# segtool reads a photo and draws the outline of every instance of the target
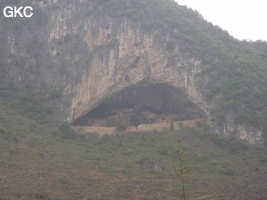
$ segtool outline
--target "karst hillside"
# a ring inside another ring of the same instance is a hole
[[[250,42],[237,40],[220,28],[207,21],[197,12],[170,0],[79,0],[75,1],[53,0],[0,0],[0,33],[0,200],[59,200],[160,199],[176,199],[183,194],[182,185],[186,180],[185,187],[186,199],[263,200],[267,199],[266,175],[267,171],[267,43],[263,41]],[[25,14],[33,13],[32,17],[5,17],[2,11],[7,7],[32,7]],[[178,176],[180,172],[191,172],[185,174],[184,179]]]

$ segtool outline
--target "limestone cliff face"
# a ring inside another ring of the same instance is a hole
[[[247,125],[235,124],[232,114],[228,116],[225,124],[218,126],[211,113],[211,109],[216,106],[216,102],[208,103],[205,99],[205,85],[209,82],[209,78],[201,73],[205,66],[197,59],[192,56],[183,54],[180,50],[180,44],[175,44],[173,49],[168,49],[169,38],[157,32],[147,34],[140,25],[133,23],[125,18],[116,20],[103,16],[86,16],[85,0],[79,1],[40,1],[34,6],[42,7],[44,11],[39,13],[42,19],[38,27],[34,25],[36,18],[30,23],[31,29],[23,28],[20,35],[10,34],[8,38],[8,44],[9,52],[18,55],[25,56],[27,60],[22,67],[24,74],[19,73],[15,66],[9,65],[8,76],[19,83],[35,79],[30,71],[38,62],[38,69],[39,79],[56,88],[63,88],[64,92],[59,117],[65,121],[73,122],[80,118],[107,99],[122,90],[135,84],[150,83],[164,83],[174,87],[183,89],[185,95],[197,106],[204,111],[208,119],[208,124],[213,130],[225,135],[237,134],[241,138],[247,140],[252,144],[258,144],[262,142],[262,131]],[[27,48],[32,42],[36,45],[33,52],[28,52]],[[32,56],[35,50],[39,52],[39,56]],[[23,37],[24,43],[20,43]]]

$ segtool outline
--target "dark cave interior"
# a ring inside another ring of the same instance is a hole
[[[153,123],[173,120],[174,121],[191,120],[199,118],[206,118],[205,113],[187,98],[183,89],[176,88],[167,84],[161,83],[148,84],[140,83],[127,88],[115,94],[103,102],[83,117],[77,121],[74,125],[89,126],[115,126],[119,123],[123,123],[129,125],[133,125],[136,123]]]

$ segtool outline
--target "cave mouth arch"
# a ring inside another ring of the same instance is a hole
[[[191,101],[187,97],[184,90],[180,88],[176,88],[166,83],[154,83],[140,82],[140,83],[127,87],[112,95],[82,117],[73,123],[74,126],[100,126],[115,127],[122,124],[129,126],[136,126],[140,124],[144,124],[166,122],[175,121],[192,120],[202,118],[207,118],[204,112]]]

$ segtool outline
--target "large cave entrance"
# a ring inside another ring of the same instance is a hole
[[[141,124],[145,124],[160,123],[174,121],[192,120],[206,117],[205,113],[187,98],[183,89],[176,88],[167,84],[159,83],[141,83],[128,87],[109,98],[92,110],[86,115],[74,123],[75,126],[95,126],[108,127],[129,126],[137,126]]]

